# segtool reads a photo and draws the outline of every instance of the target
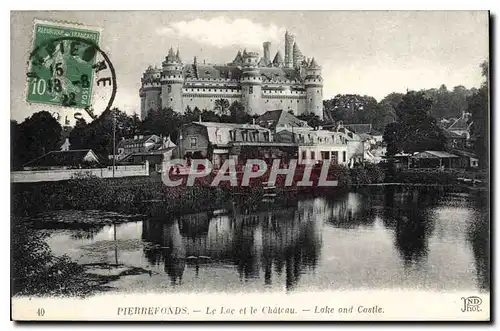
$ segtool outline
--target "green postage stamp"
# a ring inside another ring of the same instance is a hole
[[[65,107],[84,108],[91,106],[92,102],[92,85],[97,51],[99,44],[101,32],[99,28],[91,28],[74,24],[34,20],[34,27],[33,48],[29,57],[28,83],[26,100],[31,103],[38,103]]]

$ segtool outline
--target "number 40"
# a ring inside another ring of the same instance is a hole
[[[43,316],[45,315],[45,311],[44,308],[39,308],[37,311],[37,315],[39,316]]]

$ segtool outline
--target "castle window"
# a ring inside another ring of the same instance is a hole
[[[297,100],[297,103],[299,103],[299,100]]]
[[[280,100],[281,103],[283,103],[283,100]]]
[[[171,85],[167,85],[167,89],[168,93],[171,93],[172,88]]]
[[[250,86],[249,87],[249,94],[253,94],[253,85],[252,85]]]
[[[170,101],[173,101],[173,98],[171,96]]]
[[[193,98],[190,98],[190,101],[193,101]]]

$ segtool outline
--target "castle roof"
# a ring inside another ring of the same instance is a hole
[[[274,66],[278,66],[278,67],[283,65],[284,61],[283,62],[283,57],[281,55],[280,51],[278,50],[272,62]]]
[[[313,57],[309,66],[309,68],[318,68],[320,67],[316,62],[315,58]]]
[[[232,63],[235,64],[241,64],[243,63],[243,59],[242,56],[241,51],[238,51],[238,52]]]
[[[260,68],[260,71],[263,81],[280,80],[298,80],[300,75],[299,74],[295,69],[291,68],[278,68],[266,67],[264,68]]]

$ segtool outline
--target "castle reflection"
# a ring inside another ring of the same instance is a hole
[[[234,265],[241,279],[259,278],[263,271],[265,284],[271,284],[273,271],[280,275],[284,272],[286,276],[286,286],[289,290],[296,284],[303,270],[316,267],[321,246],[320,231],[324,217],[331,209],[323,199],[298,201],[294,206],[283,209],[246,214],[227,213],[223,215],[215,215],[211,213],[203,213],[185,216],[173,222],[143,221],[142,240],[152,243],[144,248],[144,255],[152,265],[163,265],[173,284],[180,284],[186,264],[194,265],[197,269],[208,266],[212,263],[221,263]]]
[[[267,286],[273,283],[273,272],[280,276],[284,274],[286,289],[292,289],[304,272],[315,269],[319,261],[322,244],[321,232],[325,222],[336,227],[348,229],[365,226],[372,226],[375,221],[376,211],[368,197],[355,193],[350,193],[334,199],[318,198],[298,201],[283,208],[244,214],[236,212],[227,212],[222,214],[202,213],[184,216],[172,222],[150,221],[143,221],[142,239],[151,244],[144,247],[144,255],[152,265],[163,265],[173,284],[180,284],[187,264],[195,267],[198,275],[199,267],[209,267],[212,263],[233,265],[242,280],[262,278]]]

